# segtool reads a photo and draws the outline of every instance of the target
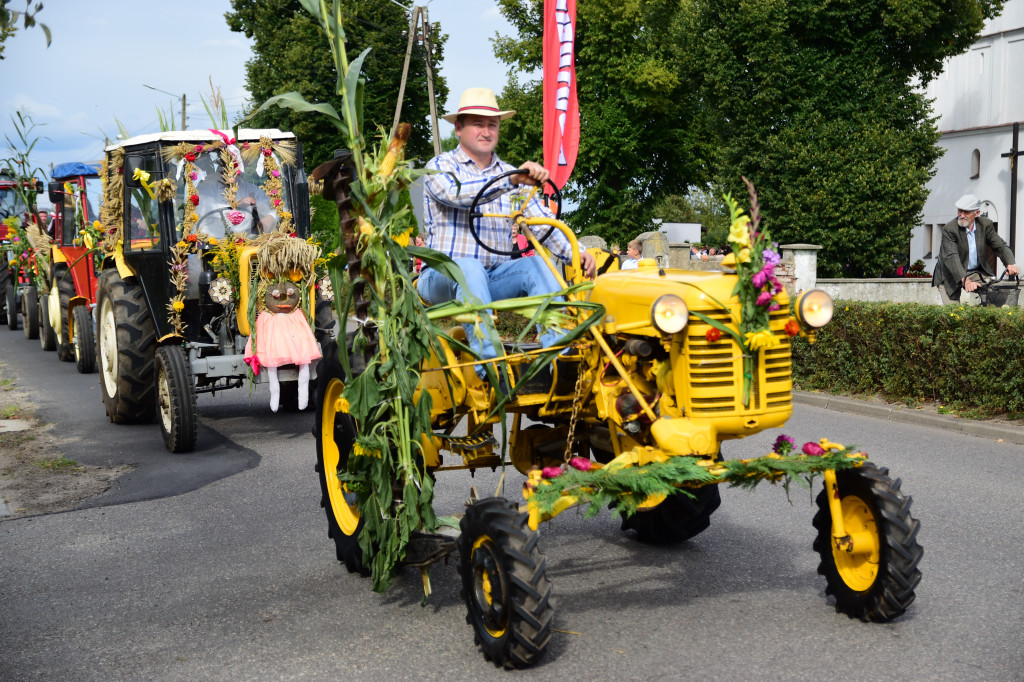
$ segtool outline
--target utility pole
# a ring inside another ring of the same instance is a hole
[[[1021,155],[1019,148],[1019,122],[1014,122],[1012,129],[1012,146],[1010,152],[1001,154],[1001,157],[1010,159],[1011,170],[1010,189],[1010,205],[1009,222],[1010,248],[1015,254],[1016,230],[1016,214],[1018,187],[1017,186],[1017,165],[1016,161],[1017,157]]]
[[[435,155],[440,154],[440,144],[438,124],[438,119],[434,94],[434,77],[431,59],[431,48],[427,7],[416,6],[412,8],[407,47],[402,76],[391,134],[393,135],[397,129],[400,117],[409,68],[413,44],[418,40],[422,40],[427,74],[427,85]]]
[[[186,130],[186,95],[184,92],[181,96],[181,130]],[[178,95],[144,84],[143,84],[143,87],[175,97]],[[173,125],[173,120],[170,121]],[[171,116],[172,120],[173,116]]]

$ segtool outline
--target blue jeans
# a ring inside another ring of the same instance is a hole
[[[452,260],[461,268],[471,293],[484,303],[518,297],[549,294],[562,288],[542,258],[536,256],[509,260],[487,268],[474,258],[457,258]],[[427,268],[418,279],[417,288],[420,295],[430,306],[453,300],[465,301],[460,286],[435,270]],[[494,359],[498,355],[489,339],[477,337],[472,324],[463,324],[471,349],[482,359]],[[564,330],[544,328],[540,336],[541,343],[546,347],[553,345],[565,334]],[[477,374],[482,378],[486,375],[482,366],[476,366]]]

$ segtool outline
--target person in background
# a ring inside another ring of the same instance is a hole
[[[627,258],[621,263],[620,270],[634,269],[638,268],[639,261],[642,257],[642,250],[643,246],[641,240],[635,239],[628,243],[627,248]]]
[[[1008,275],[1018,275],[1019,271],[1012,252],[1000,236],[991,220],[980,215],[981,206],[978,197],[972,194],[966,194],[956,201],[957,217],[943,226],[938,260],[933,275],[932,286],[942,286],[951,303],[959,303],[963,291],[974,292],[986,277],[995,277],[994,273],[988,263],[988,252],[994,253],[1004,262]]]

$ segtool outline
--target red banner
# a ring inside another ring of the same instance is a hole
[[[544,75],[543,81],[544,99],[544,164],[551,174],[552,180],[560,190],[567,181],[575,165],[579,143],[580,126],[574,60],[576,9],[576,0],[545,0],[544,13],[543,55]]]

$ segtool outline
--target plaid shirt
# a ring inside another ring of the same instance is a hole
[[[440,155],[432,159],[425,167],[442,172],[426,176],[424,186],[424,237],[426,246],[454,258],[470,257],[479,260],[484,267],[490,267],[509,260],[510,256],[494,254],[484,249],[475,241],[469,228],[469,208],[481,188],[494,177],[515,167],[503,162],[493,153],[490,165],[481,170],[459,145],[455,150]],[[478,206],[478,212],[511,215],[514,199],[524,196],[517,191],[533,189],[526,185],[515,188],[507,177],[490,187]],[[508,218],[483,218],[476,220],[477,233],[482,241],[491,247],[502,251],[511,251],[514,244],[511,234],[512,224]],[[544,244],[554,256],[566,262],[571,261],[571,247],[566,237],[555,229]],[[541,192],[537,191],[524,212],[528,216],[554,216],[540,201]],[[537,230],[540,236],[547,231],[547,227]]]

